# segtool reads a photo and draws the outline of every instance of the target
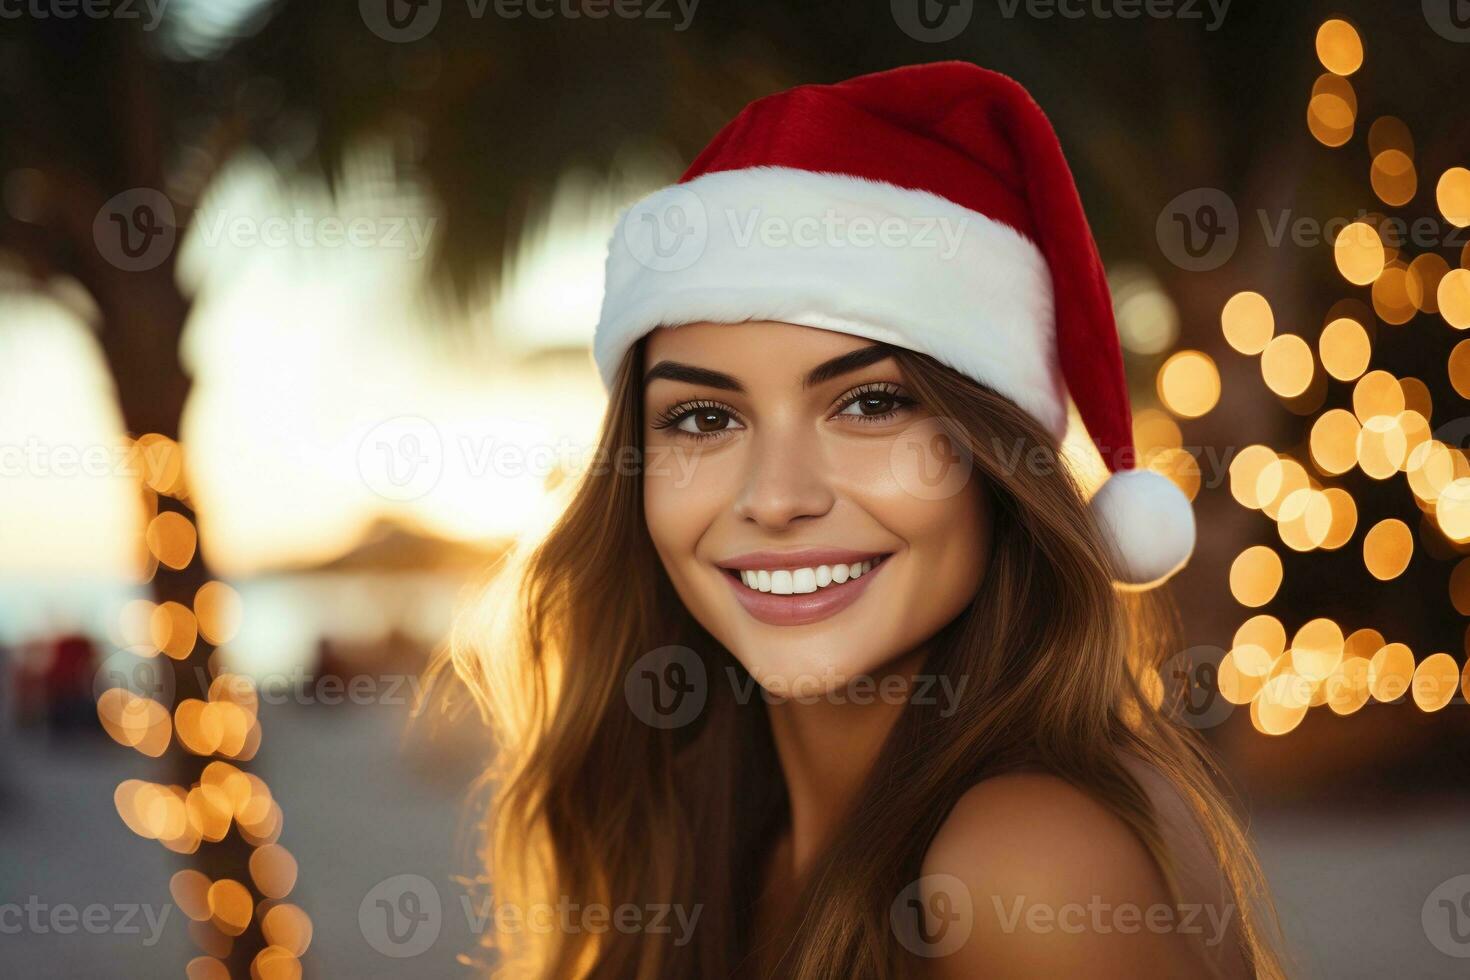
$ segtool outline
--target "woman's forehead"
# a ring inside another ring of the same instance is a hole
[[[650,366],[662,360],[672,360],[733,373],[754,373],[767,376],[782,375],[802,376],[812,366],[872,344],[871,340],[834,331],[776,321],[748,321],[734,324],[706,322],[658,328],[649,333],[645,361]]]

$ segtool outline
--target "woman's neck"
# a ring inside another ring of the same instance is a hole
[[[768,707],[774,744],[789,796],[790,822],[786,838],[777,851],[790,865],[779,870],[795,881],[805,872],[849,813],[884,743],[907,702],[907,682],[923,667],[924,651],[916,651],[887,667],[880,675],[864,678],[859,687],[838,690],[823,696],[777,701]]]

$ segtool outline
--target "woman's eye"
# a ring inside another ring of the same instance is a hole
[[[866,417],[877,417],[891,414],[905,403],[896,394],[880,391],[861,394],[851,399],[839,415]]]
[[[678,421],[676,428],[682,431],[694,434],[711,434],[730,428],[738,428],[731,414],[723,410],[712,408],[697,408],[689,411]]]

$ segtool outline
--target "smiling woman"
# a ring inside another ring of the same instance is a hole
[[[1148,693],[1170,645],[1161,603],[1139,587],[1165,579],[1187,559],[1195,528],[1187,500],[1162,476],[1133,469],[1127,396],[1107,292],[1074,188],[1045,119],[1014,82],[970,66],[945,63],[797,90],[756,103],[719,136],[681,183],[630,209],[614,238],[595,354],[610,393],[597,458],[636,446],[643,466],[591,471],[547,538],[504,569],[489,597],[509,602],[487,626],[466,625],[451,653],[502,736],[488,852],[495,901],[513,908],[671,906],[697,925],[685,934],[571,924],[498,935],[501,975],[547,977],[1278,976],[1270,903],[1245,837],[1212,781],[1206,754]],[[757,207],[870,211],[877,218],[943,212],[969,227],[956,254],[941,258],[897,237],[862,253],[792,254],[788,239],[738,241],[719,229],[717,201],[766,187]],[[1113,475],[1089,502],[1059,453],[1069,394]],[[944,199],[891,171],[897,156],[947,190]],[[1014,156],[979,164],[998,145]],[[921,113],[895,133],[893,115]]]

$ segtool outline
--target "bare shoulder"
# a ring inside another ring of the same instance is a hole
[[[965,942],[951,940],[930,959],[930,976],[941,978],[981,975],[1022,978],[1077,974],[1094,977],[1189,976],[1200,972],[1193,948],[1180,932],[1180,912],[1152,855],[1126,822],[1084,791],[1053,775],[1019,772],[986,780],[969,789],[954,806],[928,849],[923,865],[921,906],[933,919],[931,931],[944,927],[965,933]]]

